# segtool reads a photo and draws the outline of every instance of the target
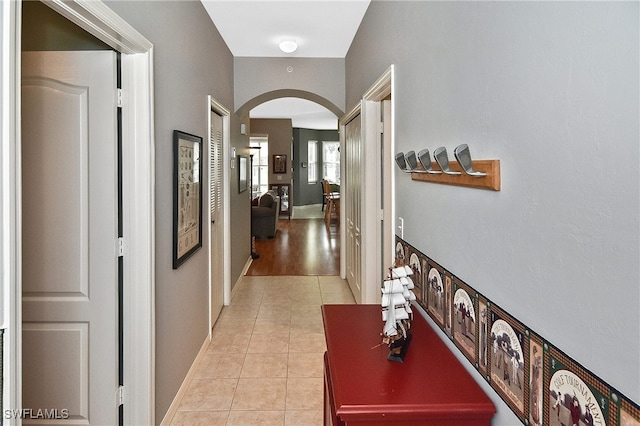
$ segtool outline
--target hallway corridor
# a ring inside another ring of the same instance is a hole
[[[244,276],[236,289],[230,306],[225,307],[213,330],[213,337],[206,354],[202,359],[170,425],[297,425],[304,426],[323,425],[323,357],[325,342],[320,308],[322,304],[355,303],[347,283],[336,276]]]

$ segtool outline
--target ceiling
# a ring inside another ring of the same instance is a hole
[[[200,0],[234,57],[283,57],[306,58],[341,58],[345,57],[371,0],[281,0],[277,1],[267,0],[258,1],[236,0]],[[263,103],[249,112],[251,118],[291,118],[295,127],[315,129],[337,129],[337,117],[320,105],[310,101],[294,98],[283,98]],[[282,40],[295,40],[298,44],[298,49],[289,55],[279,50],[278,45]]]

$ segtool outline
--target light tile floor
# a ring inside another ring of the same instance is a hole
[[[170,425],[292,425],[310,426],[323,424],[323,355],[326,348],[321,313],[321,304],[355,303],[346,281],[334,276],[244,276],[237,285],[230,306],[225,307],[214,327],[212,339],[205,355],[202,359]]]

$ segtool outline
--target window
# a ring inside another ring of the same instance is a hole
[[[323,158],[323,178],[333,183],[340,183],[340,146],[339,142],[322,142]]]
[[[269,170],[268,157],[268,137],[251,137],[250,140],[250,154],[253,154],[252,172],[252,194],[251,198],[264,193],[268,190],[268,174]]]
[[[308,184],[317,183],[318,180],[317,173],[317,141],[308,140]]]

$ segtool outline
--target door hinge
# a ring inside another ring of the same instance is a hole
[[[122,237],[118,237],[117,242],[116,249],[116,253],[117,257],[123,257],[124,255],[125,247],[124,238]]]
[[[117,107],[123,107],[125,102],[125,95],[123,89],[118,88],[117,91],[117,98],[116,96],[117,103]]]
[[[380,134],[384,134],[384,122],[380,122],[379,125],[379,132]]]
[[[117,390],[116,395],[116,402],[118,407],[124,405],[125,395],[125,393],[124,386],[120,385]]]
[[[384,219],[384,210],[381,209],[379,212],[379,220],[383,221]]]

